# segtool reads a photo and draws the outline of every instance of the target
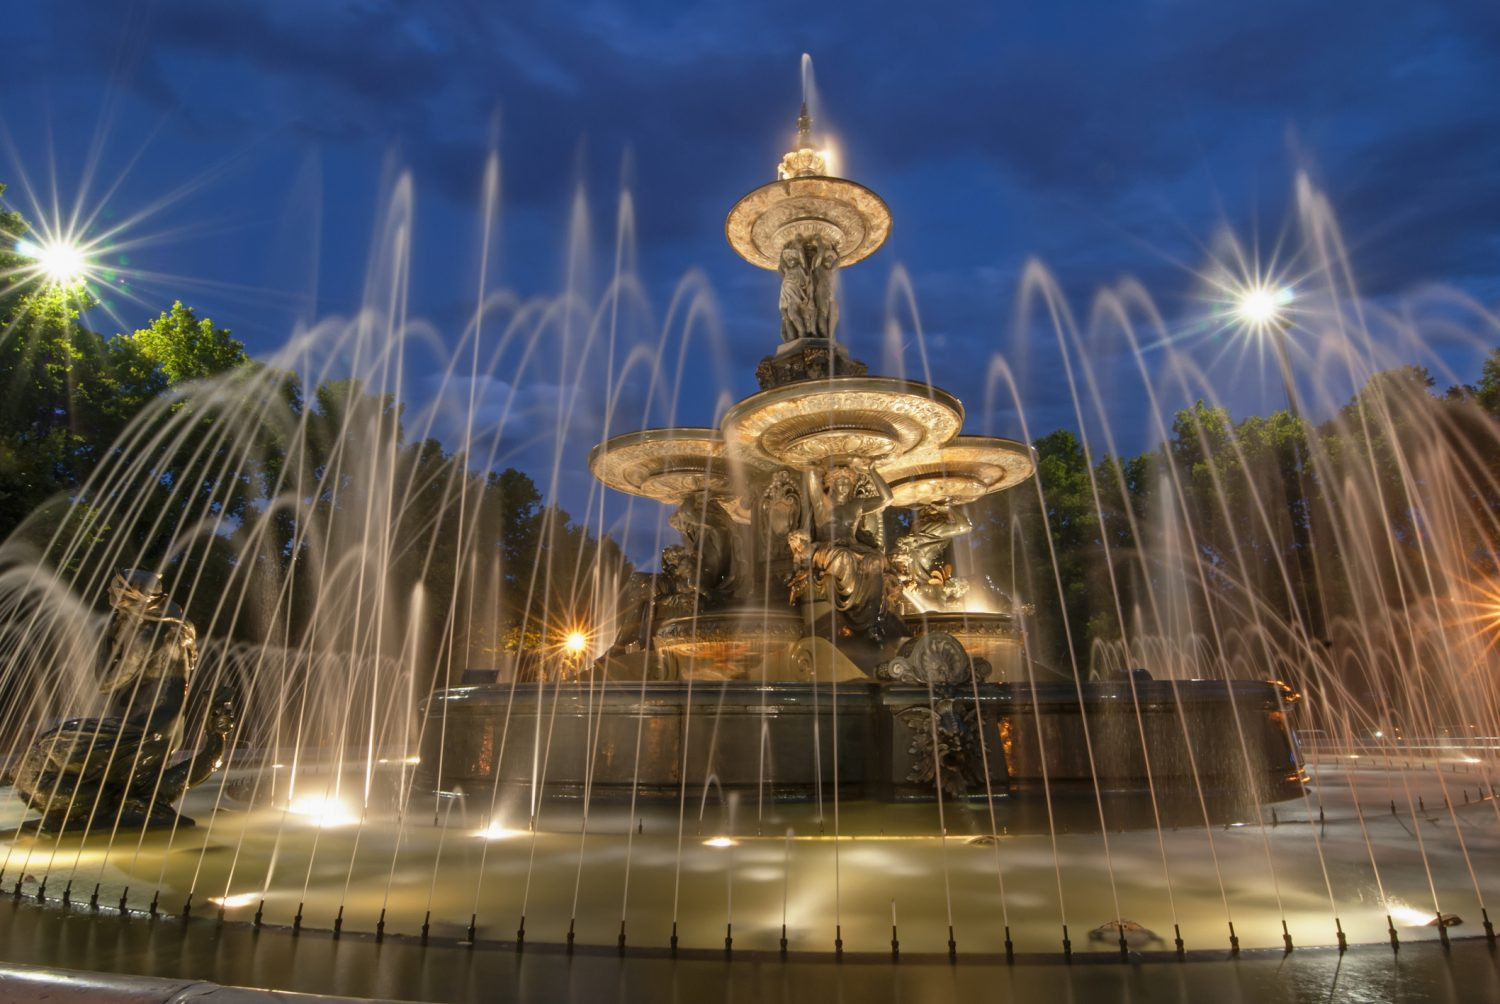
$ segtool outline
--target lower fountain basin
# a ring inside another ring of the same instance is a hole
[[[655,630],[654,647],[666,658],[671,675],[684,679],[735,680],[750,677],[765,679],[768,673],[775,679],[775,665],[805,632],[804,621],[799,612],[758,608],[742,608],[708,612],[666,620]]]
[[[704,798],[711,792],[745,792],[761,799],[865,798],[885,801],[936,800],[933,784],[912,781],[918,753],[900,713],[931,701],[925,688],[848,681],[836,684],[685,681],[572,684],[496,684],[436,691],[425,701],[418,785],[448,791],[511,790],[525,799],[619,801],[657,796]],[[1254,794],[1267,801],[1298,794],[1299,764],[1289,736],[1279,684],[1247,681],[1140,681],[1135,683],[983,684],[977,688],[978,717],[991,791],[1089,787],[1096,776],[1102,790],[1120,792]],[[975,785],[969,797],[985,797],[985,789]]]
[[[1021,678],[1022,630],[1012,613],[987,613],[956,611],[933,611],[908,615],[903,618],[909,628],[918,635],[934,632],[947,633],[958,639],[967,652],[990,663],[992,671],[989,679],[995,683],[1012,682]]]

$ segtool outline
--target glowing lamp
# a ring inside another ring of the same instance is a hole
[[[1235,314],[1244,322],[1253,327],[1264,328],[1280,320],[1285,306],[1290,303],[1293,297],[1289,287],[1273,287],[1258,285],[1247,288],[1239,294],[1234,307]]]
[[[571,656],[581,656],[586,652],[588,645],[588,635],[582,631],[575,630],[567,634],[564,640],[564,648]]]
[[[53,239],[39,244],[24,240],[17,242],[16,249],[21,255],[33,259],[37,271],[52,285],[69,286],[85,278],[89,269],[89,262],[83,249],[70,241]]]

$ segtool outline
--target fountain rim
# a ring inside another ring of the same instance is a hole
[[[779,256],[766,253],[752,238],[755,222],[777,204],[797,198],[813,198],[850,209],[866,223],[865,236],[856,247],[840,255],[839,268],[858,263],[878,251],[889,237],[893,223],[893,216],[886,201],[870,188],[849,179],[827,175],[804,175],[772,181],[757,187],[737,200],[726,217],[724,227],[726,242],[745,260],[756,267],[772,271],[778,271]],[[800,194],[796,189],[832,188],[831,195]]]
[[[727,454],[796,469],[799,465],[768,454],[756,435],[753,440],[740,436],[731,436],[730,432],[746,418],[780,403],[831,393],[880,393],[921,400],[951,413],[953,420],[953,432],[919,442],[907,450],[873,460],[877,469],[883,464],[925,449],[937,449],[954,441],[966,417],[965,407],[957,396],[931,383],[903,378],[875,376],[836,376],[827,378],[796,381],[766,389],[740,400],[726,411],[719,423]],[[927,429],[929,436],[933,430],[929,423]]]
[[[591,473],[595,473],[596,466],[605,456],[624,447],[645,443],[679,441],[717,441],[722,452],[723,440],[721,432],[717,428],[688,426],[673,426],[669,427],[647,428],[618,434],[603,441],[591,448],[587,460]]]
[[[939,446],[911,452],[883,463],[882,475],[898,493],[903,486],[920,482],[935,477],[968,477],[982,488],[972,498],[950,498],[942,500],[951,503],[965,503],[1016,487],[1036,476],[1039,456],[1034,446],[1021,441],[1002,437],[972,434],[959,434]],[[1001,458],[1025,458],[1028,468],[1013,478]],[[977,470],[986,467],[998,468],[1002,475],[989,482]],[[907,502],[893,502],[907,508]],[[913,505],[925,504],[914,500]]]

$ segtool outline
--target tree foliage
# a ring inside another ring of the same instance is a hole
[[[0,531],[10,556],[25,553],[64,571],[81,591],[96,594],[112,568],[136,565],[163,571],[169,590],[208,637],[412,661],[429,683],[469,664],[491,665],[522,636],[539,637],[554,621],[585,616],[602,582],[629,571],[623,555],[609,538],[597,539],[544,499],[531,479],[517,470],[473,470],[470,456],[449,452],[436,440],[407,441],[400,402],[349,377],[310,383],[251,361],[239,341],[180,301],[133,334],[104,337],[81,322],[92,302],[82,288],[60,289],[33,276],[15,247],[27,224],[14,212],[0,216]]]
[[[177,301],[145,329],[137,330],[130,338],[142,356],[158,367],[170,384],[219,375],[243,365],[248,361],[243,344],[231,337],[227,329],[216,328],[209,318],[198,319],[193,309]]]

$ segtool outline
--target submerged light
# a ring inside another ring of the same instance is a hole
[[[702,842],[706,846],[716,848],[728,848],[737,846],[737,841],[727,836],[717,836]]]
[[[1433,922],[1435,914],[1431,911],[1417,908],[1399,900],[1389,900],[1386,904],[1387,912],[1394,922],[1407,926],[1413,927],[1426,926]]]
[[[508,828],[497,822],[491,822],[488,826],[475,832],[474,836],[490,840],[501,840],[523,835],[527,831]]]
[[[290,813],[307,818],[321,828],[330,828],[351,825],[360,821],[356,814],[336,798],[324,795],[302,795],[293,800],[287,808]]]

